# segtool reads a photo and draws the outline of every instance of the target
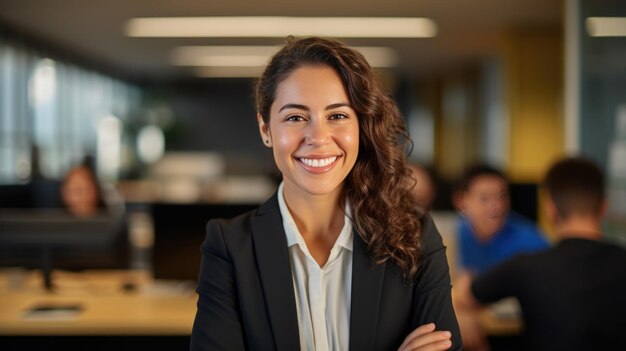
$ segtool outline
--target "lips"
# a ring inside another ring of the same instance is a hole
[[[340,156],[331,156],[327,157],[295,157],[305,169],[309,171],[317,173],[321,172],[325,172],[331,169],[336,163]]]

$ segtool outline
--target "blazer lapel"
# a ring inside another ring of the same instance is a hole
[[[350,344],[349,349],[353,351],[368,350],[372,350],[374,346],[374,340],[379,314],[380,302],[382,291],[385,268],[385,264],[373,265],[365,243],[361,238],[356,231],[353,231],[353,265],[351,299],[350,334]]]
[[[256,258],[270,320],[271,326],[277,350],[299,350],[300,348],[297,314],[287,242],[280,213],[277,197],[276,193],[272,198],[262,205],[252,220],[254,249],[256,254]]]

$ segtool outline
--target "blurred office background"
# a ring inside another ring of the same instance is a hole
[[[249,33],[226,33],[227,22],[217,32],[177,34],[188,29],[185,24],[157,24],[154,33],[140,19],[201,16],[422,17],[421,29],[409,35],[337,35],[345,42],[362,50],[405,116],[414,145],[410,160],[431,168],[438,175],[439,189],[434,211],[453,211],[450,199],[453,182],[467,164],[482,160],[505,170],[513,184],[513,207],[546,228],[538,203],[538,183],[551,161],[566,153],[586,153],[601,164],[609,177],[609,215],[606,222],[607,235],[626,243],[626,4],[622,1],[562,0],[498,1],[286,1],[158,1],[0,0],[0,186],[10,189],[40,180],[58,181],[85,156],[93,155],[99,178],[114,185],[127,204],[135,246],[154,250],[134,263],[166,278],[192,278],[197,271],[180,272],[199,262],[199,256],[177,270],[171,267],[196,253],[203,226],[210,217],[230,216],[258,205],[272,194],[279,178],[270,151],[261,144],[255,117],[253,87],[262,65],[291,32],[287,25],[275,36],[256,37],[257,28],[237,28]],[[15,192],[0,197],[2,208],[38,205]],[[325,28],[311,25],[311,35]],[[190,240],[180,233],[195,231]]]
[[[69,0],[52,2],[34,1],[0,1],[0,184],[25,184],[35,177],[58,179],[85,155],[95,155],[99,176],[116,184],[129,202],[173,201],[182,202],[260,201],[272,192],[277,175],[270,152],[259,143],[253,97],[254,80],[265,61],[291,31],[287,26],[272,37],[256,37],[255,28],[236,27],[246,33],[176,33],[194,29],[180,24],[158,24],[154,33],[140,20],[155,17],[304,16],[423,17],[422,28],[405,36],[343,35],[345,43],[362,48],[404,114],[415,145],[410,160],[433,168],[443,184],[435,208],[449,209],[449,185],[469,162],[486,161],[505,170],[516,184],[536,184],[549,163],[564,152],[584,152],[600,162],[611,175],[611,212],[616,223],[623,214],[624,200],[623,140],[626,133],[624,27],[624,5],[618,1],[506,1],[502,2],[480,1],[457,3],[452,1],[295,3],[282,1],[238,2],[165,2],[143,1],[96,3]]]

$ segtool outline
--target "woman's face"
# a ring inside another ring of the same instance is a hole
[[[307,195],[321,195],[336,194],[341,191],[343,182],[356,162],[359,146],[359,131],[357,114],[350,105],[349,99],[339,76],[333,69],[327,66],[304,66],[295,70],[283,81],[278,85],[274,100],[270,110],[269,126],[259,117],[259,127],[265,143],[273,148],[275,161],[283,176],[285,193]]]
[[[70,171],[62,187],[62,198],[70,213],[79,216],[88,216],[97,212],[98,202],[98,194],[97,187],[90,175],[88,170],[80,168]]]

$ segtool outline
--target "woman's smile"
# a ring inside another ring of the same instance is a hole
[[[328,171],[332,169],[335,165],[337,161],[341,156],[319,157],[313,156],[308,157],[295,157],[302,165],[304,169],[310,172],[317,173],[323,173]]]

